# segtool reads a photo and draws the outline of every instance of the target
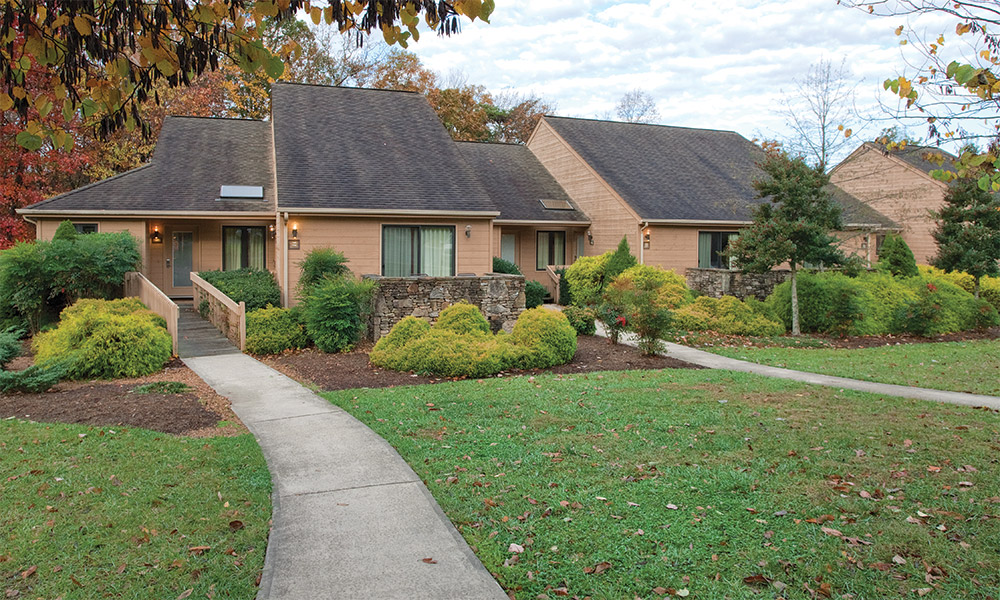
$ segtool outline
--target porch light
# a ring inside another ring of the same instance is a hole
[[[271,223],[268,227],[268,229],[269,237],[273,239],[276,235],[275,230],[275,226]]]
[[[298,238],[298,234],[297,223],[293,223],[292,226],[292,236],[293,240]]]
[[[472,230],[471,225],[467,225],[465,229],[465,235],[467,238],[471,238],[471,232]]]
[[[150,241],[154,244],[158,244],[162,243],[163,239],[162,235],[159,230],[158,226],[154,226],[153,231],[150,235]]]
[[[648,226],[643,233],[643,245],[645,249],[648,249],[650,246],[651,231]]]
[[[593,235],[591,230],[589,228],[586,233],[588,239],[589,245],[594,245]]]

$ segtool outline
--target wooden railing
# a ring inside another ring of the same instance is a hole
[[[245,350],[246,338],[246,311],[244,302],[237,303],[192,271],[190,276],[193,286],[193,295],[194,309],[213,324],[222,333],[239,348],[241,352]]]
[[[168,331],[172,339],[172,349],[175,356],[178,352],[178,331],[179,307],[161,290],[138,272],[127,272],[124,279],[124,294],[128,297],[137,297],[152,311],[165,319]]]
[[[554,291],[552,294],[554,304],[560,304],[560,286],[561,276],[555,271],[559,270],[566,269],[567,265],[550,265],[546,267],[546,273],[554,284]]]

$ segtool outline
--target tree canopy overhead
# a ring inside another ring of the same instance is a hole
[[[188,0],[113,1],[7,0],[0,7],[0,112],[15,111],[23,124],[17,142],[30,149],[41,148],[46,137],[57,147],[70,147],[75,139],[61,124],[44,119],[55,111],[66,123],[81,115],[104,137],[119,128],[146,128],[139,105],[149,98],[157,99],[155,86],[162,81],[169,87],[187,86],[194,77],[230,61],[248,73],[262,71],[274,79],[283,74],[284,60],[297,49],[291,43],[273,54],[262,40],[263,24],[268,18],[279,22],[294,19],[299,11],[305,11],[315,23],[336,24],[340,32],[381,33],[387,43],[403,46],[420,36],[420,24],[440,34],[449,35],[458,31],[460,17],[488,20],[495,4],[491,0]],[[38,71],[52,75],[50,87],[37,94],[28,93],[25,80]]]

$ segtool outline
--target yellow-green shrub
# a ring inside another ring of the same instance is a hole
[[[369,357],[370,362],[377,365],[395,368],[389,364],[397,353],[410,342],[423,336],[429,332],[431,328],[427,321],[411,316],[407,316],[396,324],[387,335],[380,338],[376,343]]]
[[[149,311],[134,298],[113,301],[83,300],[63,311],[58,328],[37,335],[33,343],[36,363],[40,365],[59,362],[67,365],[67,377],[74,379],[134,377],[147,375],[160,370],[172,355],[172,340],[163,325],[163,320]]]
[[[662,307],[673,310],[692,301],[693,294],[686,284],[686,280],[673,270],[665,270],[659,267],[639,264],[627,269],[615,278],[615,282],[629,282],[638,290],[657,290],[657,301]]]
[[[571,294],[574,303],[580,306],[590,306],[598,303],[605,284],[604,275],[608,260],[613,252],[608,252],[598,256],[580,257],[566,269],[564,276],[567,281]]]
[[[497,350],[497,342],[491,334],[461,334],[441,329],[432,329],[429,333],[412,341],[401,351],[409,357],[406,370],[449,377],[480,377],[492,375],[506,368]]]
[[[926,265],[918,265],[918,270],[921,276],[925,278],[938,279],[943,279],[952,283],[970,293],[974,293],[975,285],[975,281],[973,276],[967,273],[960,271],[947,272],[934,266]]]
[[[544,368],[569,362],[575,354],[577,346],[576,332],[566,317],[559,311],[538,307],[521,313],[515,325],[511,337],[513,344],[522,348],[524,352],[521,361],[521,368]]]
[[[576,331],[578,335],[594,335],[596,331],[596,322],[597,314],[594,309],[587,307],[566,306],[562,312],[567,318],[571,325]]]
[[[980,297],[991,304],[1000,312],[1000,278],[986,276],[981,278],[980,283]]]
[[[725,296],[719,299],[704,296],[696,299],[693,303],[677,309],[673,314],[673,328],[681,330],[709,330],[728,335],[746,335],[767,336],[782,335],[785,331],[784,325],[769,318],[752,304],[743,302],[733,296]]]
[[[490,324],[477,307],[467,302],[463,301],[452,305],[442,310],[433,328],[461,334],[477,332],[484,333],[490,333]]]
[[[309,340],[304,327],[292,310],[278,307],[268,306],[269,307],[252,311],[246,313],[246,350],[253,354],[277,354],[289,349],[305,348],[308,344]]]

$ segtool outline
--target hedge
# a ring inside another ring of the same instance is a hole
[[[305,348],[310,342],[303,325],[299,320],[299,311],[269,306],[267,307],[246,313],[246,350],[253,354],[277,354],[290,349]]]
[[[245,268],[236,270],[222,271],[200,271],[199,276],[235,302],[245,302],[246,312],[281,304],[281,293],[273,275],[268,271]]]

